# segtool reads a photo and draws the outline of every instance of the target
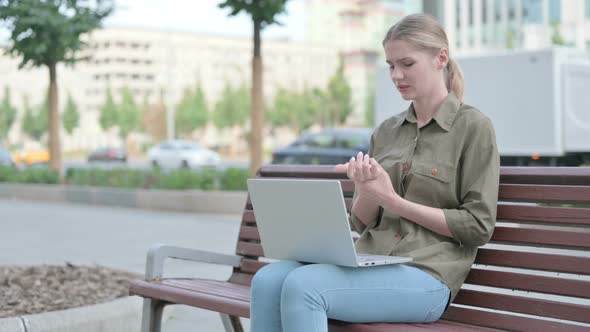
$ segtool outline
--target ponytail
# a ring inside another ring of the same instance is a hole
[[[451,59],[450,58],[445,71],[446,75],[446,87],[449,92],[454,92],[456,96],[457,96],[459,100],[463,101],[464,87],[464,80],[462,71],[458,63]]]

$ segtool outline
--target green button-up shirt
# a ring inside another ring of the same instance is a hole
[[[381,207],[378,217],[366,227],[353,213],[350,218],[353,228],[361,235],[356,244],[357,252],[384,255],[408,256],[413,258],[413,265],[441,280],[450,288],[454,300],[474,261],[478,247],[488,242],[495,226],[499,179],[499,159],[493,127],[490,120],[474,107],[461,103],[454,93],[450,93],[428,124],[418,129],[415,111],[412,105],[404,112],[385,120],[373,133],[368,154],[377,160],[388,173],[397,193],[405,199],[419,204],[442,209],[453,238],[445,237]]]

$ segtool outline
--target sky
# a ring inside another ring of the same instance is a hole
[[[252,36],[252,24],[247,14],[240,14],[234,17],[228,17],[229,9],[221,9],[217,6],[222,0],[115,0],[116,9],[113,14],[104,21],[104,26],[119,26],[152,28],[182,31],[205,32],[224,35]],[[287,37],[293,40],[304,40],[304,0],[292,0],[287,3],[287,13],[278,16],[278,20],[283,26],[274,25],[265,29],[263,33],[263,37]],[[0,42],[5,43],[8,38],[8,31],[0,28]]]

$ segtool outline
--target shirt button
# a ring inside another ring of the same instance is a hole
[[[439,172],[437,169],[432,169],[432,175],[437,175]]]
[[[403,170],[406,171],[409,169],[409,165],[406,163],[404,163],[403,166]]]

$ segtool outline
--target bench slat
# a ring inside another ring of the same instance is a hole
[[[573,185],[590,185],[590,167],[500,167],[500,183],[507,183],[534,184],[550,184]]]
[[[582,257],[565,255],[538,253],[516,251],[486,248],[479,248],[475,262],[476,264],[489,265],[508,267],[519,268],[566,273],[590,275],[590,257]]]
[[[218,312],[244,317],[249,317],[249,298],[250,288],[246,286],[223,281],[216,281],[218,293],[211,292],[212,280],[196,279],[191,279],[192,288],[185,286],[180,288],[164,279],[162,282],[149,282],[142,280],[134,280],[130,282],[129,290],[131,294],[156,299],[175,304],[183,304],[197,307]],[[248,298],[248,300],[242,300],[242,298]],[[239,296],[240,292],[243,296]]]
[[[561,278],[533,275],[510,272],[487,270],[476,268],[472,268],[465,282],[465,283],[496,287],[517,290],[531,291],[535,292],[584,298],[590,298],[590,281],[576,280]]]
[[[239,241],[237,245],[236,253],[240,255],[246,256],[250,256],[259,257],[264,256],[263,250],[262,246],[258,243],[253,243],[249,242]]]
[[[512,205],[504,204],[498,204],[497,211],[497,219],[516,221],[528,221],[535,222],[564,224],[583,225],[590,225],[590,218],[587,217],[590,215],[590,208],[567,208],[555,207],[533,206]]]
[[[491,241],[517,243],[546,245],[570,247],[577,248],[588,248],[588,244],[590,244],[590,232],[580,232],[561,230],[555,230],[528,228],[523,228],[500,226],[496,226]]]
[[[240,267],[241,271],[254,274],[256,272],[261,268],[269,263],[258,261],[259,260],[248,259],[244,259],[241,261],[241,265]]]
[[[260,240],[260,237],[256,226],[241,226],[240,229],[239,235],[239,239],[244,240]]]
[[[391,324],[381,323],[355,324],[334,320],[329,320],[329,332],[422,332],[426,331],[445,332],[496,332],[500,330],[470,325],[449,321],[440,320],[436,322],[427,324],[407,324],[399,323]]]
[[[553,203],[590,203],[590,186],[574,186],[552,185],[509,184],[499,184],[499,201],[506,201],[532,202]]]
[[[245,286],[250,287],[252,279],[254,275],[253,274],[237,272],[234,272],[231,276],[229,280],[232,283],[234,283]]]
[[[487,292],[464,289],[461,289],[455,298],[454,303],[459,304],[520,313],[574,321],[585,323],[590,323],[590,315],[588,315],[590,306],[584,305],[547,300],[510,295]]]
[[[258,174],[263,177],[281,177],[304,178],[326,178],[347,179],[347,176],[345,172],[334,172],[334,166],[330,165],[264,165],[259,169]]]
[[[549,321],[535,318],[510,315],[503,313],[485,311],[468,308],[458,307],[453,305],[443,314],[443,319],[491,327],[506,330],[528,332],[561,332],[565,331],[572,332],[588,332],[589,328],[577,325],[569,324],[562,322]]]

